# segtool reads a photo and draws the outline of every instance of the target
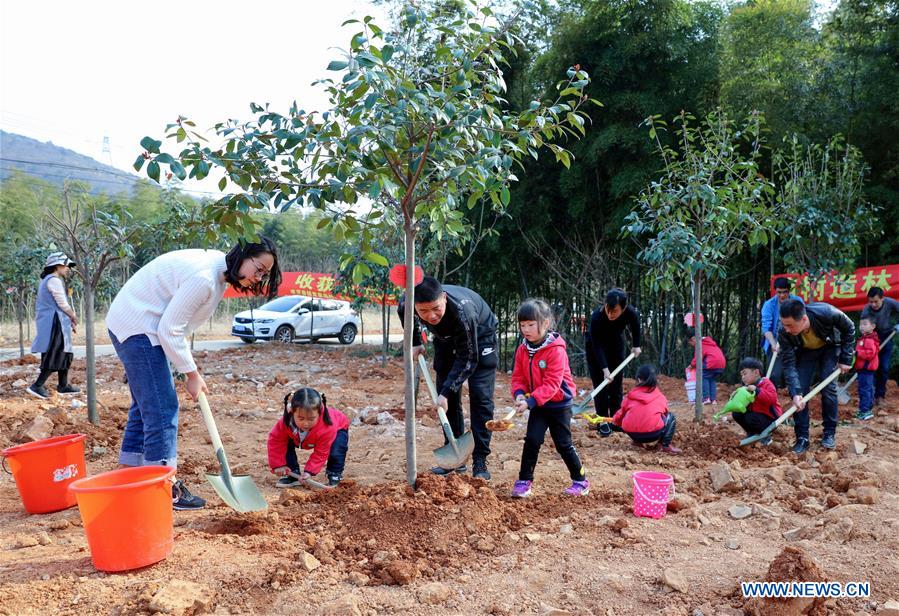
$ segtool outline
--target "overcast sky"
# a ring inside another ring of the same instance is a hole
[[[385,26],[384,10],[361,0],[179,0],[159,0],[147,3],[101,0],[82,2],[34,0],[0,0],[0,129],[60,145],[127,170],[140,151],[139,142],[144,135],[163,138],[165,125],[181,114],[193,119],[201,129],[228,118],[249,118],[249,102],[269,103],[284,112],[294,99],[305,109],[323,108],[326,103],[324,94],[310,83],[326,75],[325,66],[340,53],[335,47],[346,47],[355,26],[340,27],[345,19],[372,14]],[[103,137],[109,137],[110,154],[103,153]]]

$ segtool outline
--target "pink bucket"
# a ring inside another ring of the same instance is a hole
[[[659,519],[665,516],[667,509],[667,504],[674,495],[674,481],[672,476],[665,473],[638,471],[633,474],[634,492],[634,498],[633,511],[635,516]]]

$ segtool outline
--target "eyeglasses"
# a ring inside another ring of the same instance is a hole
[[[264,267],[259,265],[255,258],[251,258],[251,260],[256,267],[254,274],[257,280],[263,283],[267,281],[270,275],[270,270]]]

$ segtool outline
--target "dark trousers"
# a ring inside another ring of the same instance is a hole
[[[796,363],[802,396],[807,394],[814,386],[836,369],[839,351],[837,347],[825,347],[814,350],[800,349],[797,353]],[[838,419],[837,390],[836,381],[832,381],[821,393],[821,399],[824,435],[835,435]],[[803,410],[795,413],[793,417],[795,421],[794,429],[796,437],[809,438],[809,411],[807,405]]]
[[[597,415],[601,416],[610,417],[621,408],[623,397],[623,370],[594,398],[594,403]],[[623,349],[615,347],[604,349],[608,365],[609,371],[614,371],[624,359]],[[594,382],[594,388],[598,386],[602,381],[602,373],[600,370]]]
[[[859,411],[866,412],[872,410],[875,394],[875,383],[876,373],[868,370],[859,370],[857,374],[859,405]]]
[[[473,460],[485,460],[490,453],[491,432],[486,428],[486,422],[492,420],[494,415],[494,395],[496,376],[497,357],[494,344],[494,350],[486,356],[481,356],[477,367],[472,375],[467,379],[470,399],[470,423],[475,445],[473,452]],[[447,418],[454,436],[458,438],[465,432],[464,419],[460,391],[446,395],[448,401]],[[455,359],[452,351],[443,353],[437,348],[434,362],[437,379],[436,384],[438,392],[442,390],[445,381]]]
[[[65,343],[61,325],[58,315],[54,315],[54,319],[47,351],[41,354],[40,373],[34,384],[35,387],[42,387],[54,372],[58,372],[58,387],[65,387],[68,383],[68,374],[73,358],[73,353],[64,351]]]
[[[706,400],[716,401],[717,393],[717,378],[723,373],[723,369],[710,369],[703,367],[702,378],[702,391],[703,401]]]
[[[662,446],[666,446],[670,445],[676,430],[676,417],[670,412],[664,416],[664,423],[661,429],[651,432],[639,433],[641,432],[625,432],[634,442],[641,443],[650,443],[660,441]],[[613,431],[624,431],[619,427],[611,424]]]
[[[886,386],[888,379],[890,366],[894,345],[894,340],[890,340],[887,344],[882,347],[879,353],[879,366],[874,378],[874,398],[884,398],[886,394]]]
[[[531,481],[534,477],[534,471],[538,458],[540,449],[544,442],[547,429],[548,429],[556,449],[567,466],[572,481],[581,481],[585,479],[585,472],[573,443],[570,426],[572,414],[571,407],[561,409],[536,407],[530,411],[526,432],[519,475],[519,480]]]
[[[779,353],[777,359],[775,360],[770,379],[776,388],[782,388],[785,386],[783,378],[783,366],[781,357]],[[767,372],[768,365],[769,365],[774,351],[770,347],[766,355],[765,372]]]
[[[749,411],[745,413],[732,413],[733,420],[744,429],[749,436],[760,434],[775,420],[769,416],[762,413]]]
[[[326,473],[329,478],[333,477],[342,478],[344,470],[346,457],[348,449],[348,430],[344,429],[338,431],[331,446],[328,459],[326,466]],[[300,469],[295,448],[292,441],[289,441],[287,446],[286,465],[294,472],[300,474]]]

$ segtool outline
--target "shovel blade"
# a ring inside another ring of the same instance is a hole
[[[231,476],[230,483],[218,474],[207,473],[206,477],[219,496],[229,507],[241,513],[263,510],[267,509],[267,502],[253,481],[251,477],[245,475]]]
[[[451,442],[434,450],[434,455],[438,466],[444,469],[449,470],[455,469],[464,464],[473,452],[474,446],[473,436],[471,432],[467,432],[455,439],[456,449]]]

